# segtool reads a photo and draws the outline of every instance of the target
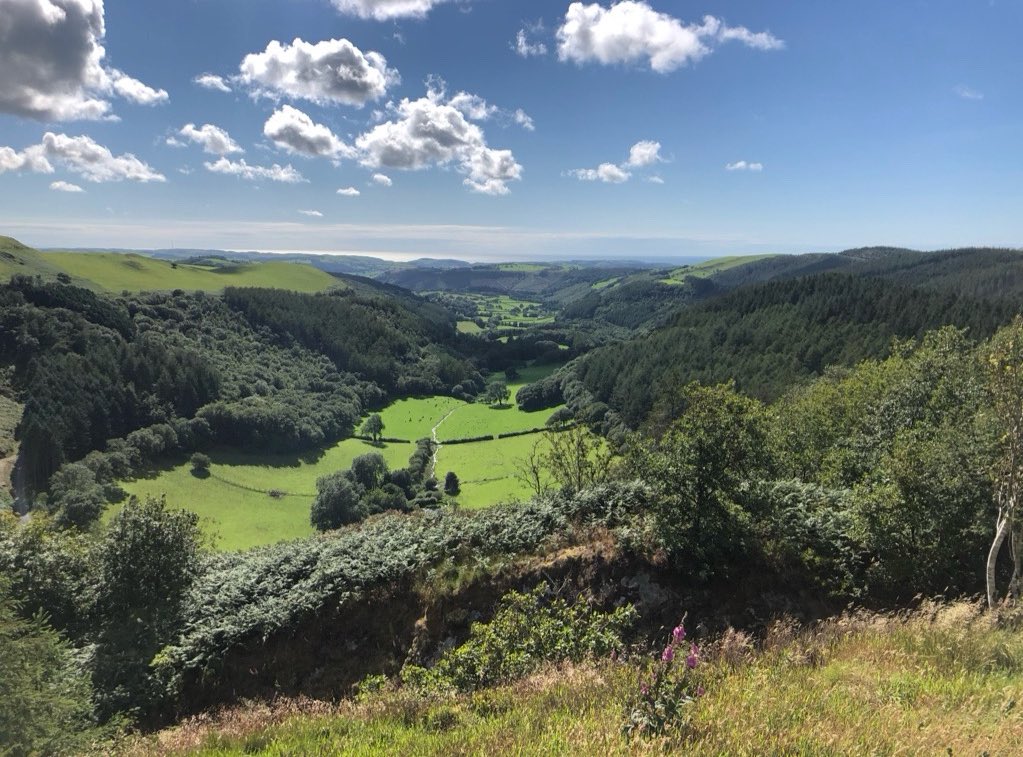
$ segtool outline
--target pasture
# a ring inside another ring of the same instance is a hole
[[[110,253],[48,252],[42,254],[42,260],[76,278],[87,280],[104,289],[116,292],[126,291],[163,291],[176,289],[218,292],[229,286],[280,288],[311,293],[342,285],[341,281],[325,272],[308,265],[288,262],[248,263],[226,266],[187,265],[134,254]]]
[[[513,403],[516,390],[551,373],[558,366],[534,366],[520,369],[518,379],[507,381],[512,397],[508,406],[494,407],[443,396],[404,399],[393,402],[380,413],[384,423],[384,436],[409,441],[377,445],[351,438],[307,455],[267,455],[224,449],[212,451],[209,477],[196,477],[185,457],[173,458],[147,476],[121,484],[130,496],[166,496],[168,504],[198,513],[203,528],[219,550],[235,550],[312,535],[308,512],[316,493],[317,478],[349,467],[356,456],[379,451],[392,469],[406,466],[417,439],[432,437],[434,427],[440,445],[435,474],[441,481],[449,470],[459,475],[462,492],[456,499],[462,507],[479,508],[502,502],[527,499],[531,494],[518,476],[518,463],[529,454],[539,437],[535,434],[463,444],[444,444],[445,440],[498,434],[542,428],[555,409],[524,413]],[[118,508],[110,508],[105,517],[110,518]],[[496,374],[490,378],[504,380],[504,374]]]

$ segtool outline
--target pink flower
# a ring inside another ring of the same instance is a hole
[[[704,687],[700,686],[698,686],[696,690],[696,696],[698,697],[702,697],[705,693]]]
[[[685,637],[686,633],[685,633],[684,625],[680,624],[672,630],[672,639],[675,644],[680,643]]]
[[[640,689],[643,696],[644,695],[645,696],[649,694],[650,689],[648,685],[647,684],[643,684]]]
[[[674,655],[674,647],[670,644],[664,648],[661,657],[661,661],[667,663],[672,662]]]
[[[686,658],[686,664],[689,669],[693,669],[697,666],[699,658],[699,650],[695,642],[691,647],[690,651]]]

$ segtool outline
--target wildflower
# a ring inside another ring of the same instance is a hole
[[[661,657],[661,661],[666,663],[670,663],[673,659],[674,655],[674,647],[670,644],[664,648]]]
[[[696,690],[696,695],[697,697],[701,697],[705,694],[705,690],[703,686],[699,685]]]
[[[643,696],[644,695],[645,696],[649,694],[650,689],[649,685],[645,684],[643,684],[640,689]]]
[[[685,639],[685,630],[683,625],[680,624],[672,630],[672,639],[675,644],[679,643]]]
[[[699,650],[695,642],[691,647],[690,651],[686,658],[686,664],[689,669],[693,669],[697,667],[699,656]]]

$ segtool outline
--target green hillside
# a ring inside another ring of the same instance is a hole
[[[213,267],[175,263],[134,254],[102,253],[50,252],[42,255],[45,261],[73,276],[88,280],[105,289],[113,291],[147,291],[180,289],[216,292],[230,286],[243,287],[272,287],[304,292],[317,292],[340,284],[338,279],[309,265],[284,262],[274,262]]]
[[[60,272],[59,268],[37,251],[10,237],[0,236],[0,282],[6,282],[11,276],[16,275],[42,276],[48,279],[53,279]]]

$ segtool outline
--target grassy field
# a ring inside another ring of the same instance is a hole
[[[454,470],[462,482],[462,492],[457,499],[461,506],[472,508],[485,507],[499,502],[528,498],[529,492],[517,476],[517,463],[531,451],[536,435],[458,445],[443,445],[444,440],[541,428],[554,409],[525,414],[515,406],[495,408],[442,396],[397,400],[381,412],[385,437],[409,440],[409,444],[389,443],[379,447],[351,438],[310,456],[270,456],[223,450],[213,452],[209,478],[196,478],[185,458],[171,460],[148,477],[121,483],[130,496],[166,496],[168,503],[198,513],[204,529],[220,550],[235,550],[310,535],[309,508],[316,493],[315,482],[320,476],[348,468],[356,455],[380,451],[391,468],[405,467],[418,439],[431,437],[434,426],[441,443],[436,474],[440,477]],[[519,378],[508,383],[513,397],[518,388],[551,373],[557,366],[522,368]],[[111,508],[105,517],[111,517],[117,508]],[[269,495],[271,489],[281,493],[276,497]]]
[[[474,305],[479,317],[492,328],[507,329],[525,328],[534,325],[554,322],[554,314],[541,303],[519,299],[506,295],[497,295],[473,293],[458,293],[444,292],[445,297],[459,299]],[[463,320],[458,323],[459,330],[463,333],[478,333],[482,330],[473,320]]]
[[[368,452],[381,452],[391,467],[404,467],[414,447],[410,444],[390,444],[377,447],[361,440],[347,439],[317,455],[304,457],[257,455],[234,451],[213,451],[209,477],[197,478],[185,459],[171,461],[148,477],[122,483],[123,488],[132,496],[165,496],[169,504],[195,512],[200,516],[204,532],[213,538],[217,549],[234,550],[311,535],[313,530],[309,522],[309,509],[316,492],[315,482],[318,477],[348,468],[355,457]],[[118,508],[110,508],[104,517],[112,518]],[[283,496],[271,497],[270,490],[282,492]]]
[[[461,320],[456,323],[458,332],[469,334],[478,334],[482,332],[482,329],[473,321]]]
[[[811,631],[779,623],[758,646],[737,632],[702,645],[704,664],[697,670],[707,693],[691,708],[689,725],[669,741],[625,742],[619,730],[640,674],[634,663],[599,662],[551,669],[521,681],[470,695],[419,699],[409,692],[385,692],[337,705],[307,701],[244,706],[215,719],[198,719],[133,744],[129,752],[212,755],[373,754],[386,752],[407,755],[488,754],[492,755],[619,754],[777,755],[1018,754],[1023,734],[1023,635],[1011,628],[1001,628],[974,605],[961,603],[940,607],[930,606],[910,617],[857,615],[829,621]]]
[[[0,236],[0,282],[5,283],[14,275],[40,276],[48,280],[54,279],[62,270],[45,258],[42,253],[25,245],[10,237]]]
[[[286,262],[259,263],[214,267],[178,264],[134,254],[101,253],[49,252],[42,255],[44,261],[76,277],[90,281],[110,291],[146,291],[179,289],[217,292],[229,286],[275,287],[304,292],[316,292],[342,284],[339,280],[309,265]]]
[[[661,280],[662,283],[675,284],[682,284],[688,276],[706,278],[719,272],[757,261],[777,256],[769,254],[762,255],[728,256],[721,257],[673,270],[667,278]]]

